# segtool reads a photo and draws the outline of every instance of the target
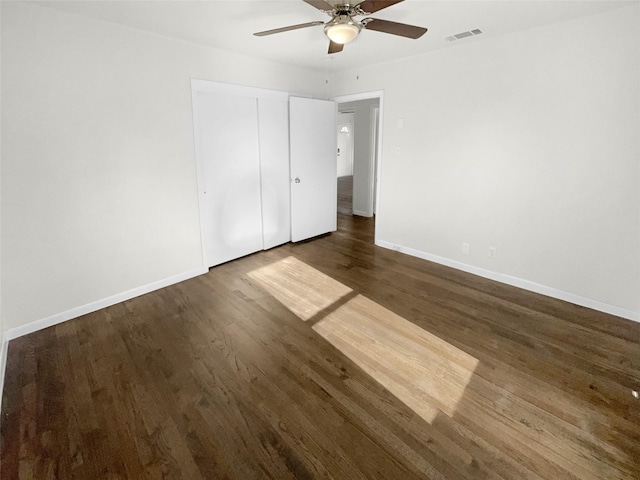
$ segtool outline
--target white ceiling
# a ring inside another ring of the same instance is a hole
[[[251,33],[290,25],[328,19],[327,15],[300,0],[253,0],[197,1],[132,0],[84,1],[48,0],[37,4],[175,38],[239,53],[325,72],[335,72],[420,54],[434,49],[447,48],[493,36],[602,12],[639,2],[638,1],[592,0],[489,0],[407,0],[378,12],[371,17],[428,27],[429,31],[421,39],[413,40],[373,31],[363,31],[353,43],[346,45],[343,52],[332,55],[326,54],[328,43],[321,26],[287,32],[265,37],[255,37]],[[479,27],[484,33],[480,36],[449,42],[445,37]],[[328,4],[343,3],[339,0],[327,0]]]

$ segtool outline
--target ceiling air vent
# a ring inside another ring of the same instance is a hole
[[[474,29],[472,30],[463,32],[455,34],[451,36],[446,37],[447,42],[448,41],[454,41],[468,37],[474,36],[484,33],[479,29]]]

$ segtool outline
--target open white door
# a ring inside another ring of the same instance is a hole
[[[335,102],[295,97],[291,97],[289,102],[290,114],[290,139],[291,187],[291,236],[293,243],[337,230],[337,167],[336,152],[337,148],[336,121],[336,107]]]

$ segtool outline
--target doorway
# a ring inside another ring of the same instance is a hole
[[[338,156],[338,203],[342,206],[338,213],[350,213],[356,216],[367,217],[373,217],[376,212],[378,201],[378,178],[380,146],[381,140],[379,133],[382,119],[382,91],[334,98],[338,106],[339,117],[338,124],[338,143],[339,147]],[[352,142],[351,153],[346,145],[348,141]],[[350,212],[347,203],[350,199],[351,205]],[[353,161],[349,164],[350,155]],[[351,170],[352,176],[347,175]],[[345,166],[342,170],[340,165]]]
[[[352,215],[353,211],[353,179],[354,145],[354,138],[353,133],[355,112],[338,112],[337,137],[337,207],[338,213]]]

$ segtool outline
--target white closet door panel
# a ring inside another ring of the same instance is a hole
[[[296,242],[336,230],[337,226],[337,160],[336,107],[335,102],[295,97],[290,97],[290,140],[291,174],[294,180],[291,184],[291,206],[292,240]]]
[[[288,100],[259,98],[258,105],[262,199],[263,237],[263,248],[268,249],[289,242],[291,238],[290,209],[290,192],[289,143],[288,125],[289,121]]]
[[[200,119],[201,149],[203,159],[204,195],[204,221],[205,253],[209,267],[220,264],[263,249],[260,186],[260,171],[257,99],[199,92],[197,98],[197,108]]]

